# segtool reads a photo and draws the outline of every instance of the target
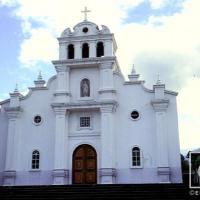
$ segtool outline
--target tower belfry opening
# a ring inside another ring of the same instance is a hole
[[[96,56],[99,57],[104,56],[104,47],[103,42],[98,42],[97,45],[97,49]]]
[[[74,45],[72,44],[71,43],[68,47],[68,59],[74,59]]]
[[[85,42],[82,46],[82,58],[89,58],[89,45],[86,43]]]

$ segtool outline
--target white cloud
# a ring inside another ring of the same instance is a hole
[[[167,2],[167,0],[149,0],[149,1],[151,5],[152,9],[159,9],[165,6]]]
[[[181,147],[185,149],[190,149],[192,144],[194,149],[195,148],[199,148],[200,142],[199,144],[200,138],[199,130],[200,116],[200,108],[199,104],[200,100],[200,94],[199,90],[200,86],[200,78],[195,78],[197,79],[190,79],[187,84],[186,88],[181,89],[178,98],[178,102],[179,122],[179,129],[181,134],[180,135]]]
[[[30,33],[30,38],[24,40],[22,44],[21,45],[21,51],[19,59],[21,63],[22,63],[27,67],[32,67],[39,61],[46,62],[50,62],[50,57],[51,59],[55,59],[58,57],[54,55],[57,55],[58,49],[57,41],[56,41],[54,37],[53,39],[51,34],[47,29],[39,28],[37,29],[32,29]]]

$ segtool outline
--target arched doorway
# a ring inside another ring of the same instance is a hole
[[[72,177],[72,183],[75,184],[96,184],[97,182],[97,155],[95,150],[93,147],[89,145],[84,144],[79,146],[74,150],[73,156]]]

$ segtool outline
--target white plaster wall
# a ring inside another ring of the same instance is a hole
[[[27,184],[34,184],[37,179],[39,184],[43,184],[50,183],[51,177],[51,170],[53,169],[54,157],[54,148],[55,120],[54,113],[51,107],[53,96],[53,92],[55,89],[55,81],[51,83],[51,88],[48,90],[41,90],[33,91],[31,95],[27,98],[21,101],[21,106],[23,109],[19,122],[19,137],[18,144],[17,148],[16,166],[17,175],[16,184],[20,185]],[[40,151],[40,171],[34,173],[31,168],[32,151],[36,149]],[[42,121],[41,125],[33,125],[33,117],[37,114],[41,115],[43,121]]]
[[[154,99],[154,93],[145,92],[140,84],[130,85],[124,85],[124,81],[120,76],[114,75],[114,86],[117,91],[117,96],[118,106],[114,115],[114,124],[115,156],[117,173],[117,183],[153,183],[158,182],[157,174],[156,153],[156,133],[155,112],[150,102]],[[50,85],[49,90],[43,90],[33,91],[29,97],[21,101],[21,105],[23,109],[19,122],[20,129],[18,130],[19,137],[17,149],[16,166],[17,174],[16,185],[35,184],[52,184],[52,178],[51,174],[53,167],[54,155],[55,121],[54,113],[51,107],[54,98],[53,93],[56,88],[56,79]],[[98,169],[100,168],[101,152],[101,129],[100,125],[101,115],[98,110],[90,111],[86,110],[75,111],[77,112],[72,111],[69,116],[69,151],[66,159],[69,159],[68,165],[69,173],[69,181],[71,184],[72,176],[72,157],[74,149],[82,144],[90,144],[96,149],[98,161]],[[180,167],[179,140],[177,130],[177,124],[176,101],[175,97],[171,95],[166,95],[170,102],[166,117],[168,132],[168,138],[169,164],[172,171],[171,182],[181,182],[181,177]],[[98,100],[99,78],[99,73],[98,69],[74,69],[70,71],[70,90],[72,94],[71,102],[82,102],[79,96],[79,85],[82,78],[88,78],[91,82],[91,93],[94,98],[88,100]],[[1,132],[2,144],[0,147],[2,149],[0,166],[1,171],[4,171],[5,158],[7,123],[7,117],[1,112],[0,117],[1,127],[3,127]],[[131,168],[131,148],[136,145],[140,147],[142,151],[143,161],[141,169],[135,169]],[[79,118],[82,113],[89,113],[92,117],[92,129],[78,129]],[[31,171],[31,154],[34,149],[39,149],[41,156],[40,171]],[[40,114],[44,120],[40,126],[33,125],[33,118],[35,114]],[[139,120],[133,121],[130,117],[131,110],[138,110],[140,114]],[[98,184],[100,181],[98,175]]]
[[[70,72],[70,86],[71,98],[71,102],[77,102],[81,100],[97,100],[99,97],[98,91],[99,89],[99,72],[98,68],[87,68],[83,67],[85,68],[80,69],[82,68],[71,69]],[[90,80],[90,84],[91,88],[90,89],[91,97],[87,98],[81,98],[80,95],[80,83],[82,79],[83,79],[86,78]]]
[[[114,131],[116,142],[116,167],[118,170],[118,177],[117,179],[118,183],[145,183],[156,182],[158,181],[157,172],[156,143],[157,145],[156,136],[156,125],[155,112],[150,102],[154,99],[154,93],[146,92],[141,85],[137,84],[131,85],[123,85],[123,80],[120,76],[116,75],[115,76],[114,82],[117,89],[117,98],[119,105],[116,111],[115,116],[115,122]],[[165,97],[170,99],[170,104],[169,108],[167,112],[167,116],[166,121],[168,121],[167,125],[168,131],[168,138],[169,164],[172,170],[171,181],[174,182],[181,182],[180,159],[180,154],[178,134],[177,124],[176,101],[175,96],[169,95]],[[135,145],[140,147],[142,151],[143,159],[143,164],[141,169],[135,169],[131,168],[131,148]],[[139,120],[134,121],[130,118],[130,114],[132,110],[138,110],[140,114]]]
[[[92,111],[84,110],[86,111],[81,111],[71,112],[69,118],[69,134],[72,135],[91,135],[96,134],[94,135],[100,134],[100,115],[99,111]],[[80,116],[90,116],[91,118],[91,127],[89,128],[80,128],[80,123],[79,125],[80,120]]]

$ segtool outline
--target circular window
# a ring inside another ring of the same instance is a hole
[[[88,31],[88,28],[86,27],[84,27],[82,31],[85,33],[89,32]]]
[[[40,115],[36,115],[36,117],[35,115],[33,120],[35,125],[40,125],[42,121],[42,117]]]
[[[136,110],[135,110],[131,112],[131,117],[134,121],[135,120],[139,119],[140,116],[138,111]]]

